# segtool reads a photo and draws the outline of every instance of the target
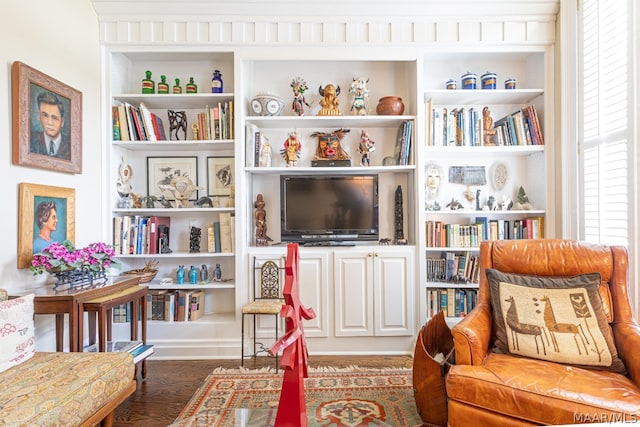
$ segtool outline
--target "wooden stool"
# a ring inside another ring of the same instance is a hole
[[[112,294],[86,301],[80,303],[80,313],[89,312],[89,344],[95,343],[96,329],[95,313],[98,317],[98,347],[99,351],[105,351],[107,341],[112,340],[112,309],[117,306],[124,304],[131,304],[131,332],[130,336],[131,340],[138,340],[138,313],[140,313],[141,323],[141,340],[146,345],[146,328],[147,312],[146,301],[148,290],[147,286],[141,285],[128,288]],[[146,379],[146,360],[142,360],[142,377]],[[83,332],[82,321],[82,315],[80,315],[79,326],[79,330]]]

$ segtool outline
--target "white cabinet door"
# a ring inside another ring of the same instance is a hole
[[[334,251],[334,274],[335,304],[334,308],[335,336],[339,337],[350,336],[373,336],[373,303],[374,293],[372,277],[373,250],[362,250]]]
[[[374,289],[375,301],[374,331],[376,336],[397,336],[414,335],[414,314],[415,310],[414,295],[413,249],[400,250],[395,247],[393,251],[374,251],[373,264]]]
[[[316,318],[309,320],[304,320],[304,329],[306,337],[328,337],[328,315],[330,311],[328,306],[329,296],[328,274],[329,268],[328,262],[329,257],[328,253],[300,251],[299,286],[300,300],[305,307],[313,309],[316,314]],[[257,281],[259,278],[259,271],[252,272],[254,256],[258,267],[268,260],[274,260],[281,268],[285,266],[286,247],[264,249],[249,253],[249,279],[254,272]],[[258,316],[256,327],[257,337],[274,337],[274,316]],[[279,337],[284,331],[284,322],[280,321]],[[284,286],[285,272],[281,270],[281,285]],[[249,280],[248,296],[252,291],[252,284]],[[245,328],[249,327],[250,320],[248,318]],[[265,345],[272,342],[268,341]]]

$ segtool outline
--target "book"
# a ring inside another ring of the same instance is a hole
[[[225,253],[232,253],[231,222],[231,212],[222,212],[219,214],[220,232],[220,252]]]
[[[192,291],[189,297],[190,301],[189,310],[189,320],[192,321],[196,320],[202,317],[204,314],[205,292],[202,290]]]
[[[147,141],[157,141],[158,139],[153,125],[152,114],[145,104],[142,101],[139,105],[139,109],[142,120],[141,121]]]
[[[156,254],[160,253],[160,239],[159,226],[165,226],[169,230],[171,218],[167,216],[150,216],[147,223],[148,233],[149,236],[148,239],[149,244],[148,251],[149,254]],[[168,230],[167,235],[168,237]]]
[[[108,352],[129,352],[143,345],[143,342],[137,340],[135,341],[107,341],[105,351]],[[84,347],[84,352],[98,352],[98,345],[99,344],[95,343]]]
[[[120,129],[121,127],[118,107],[116,106],[112,106],[112,122],[113,140],[116,141],[120,141],[121,139],[121,133]]]
[[[221,251],[220,230],[220,222],[216,220],[213,224],[214,234],[214,252],[216,253],[220,253]]]
[[[139,362],[145,359],[154,353],[154,346],[150,344],[143,344],[134,349],[128,352],[133,356],[133,360],[134,364]]]

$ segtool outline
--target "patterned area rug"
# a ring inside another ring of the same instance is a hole
[[[344,369],[320,368],[309,370],[309,378],[305,379],[305,395],[309,427],[325,426],[336,427],[392,426],[396,427],[409,426],[420,426],[422,422],[417,412],[412,385],[411,369],[394,368],[384,369],[367,369],[353,367]],[[209,375],[171,426],[262,427],[273,426],[279,400],[282,381],[282,371],[278,374],[268,370],[218,370]],[[252,408],[247,410],[236,410],[239,408]]]

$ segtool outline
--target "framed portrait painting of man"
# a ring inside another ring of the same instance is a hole
[[[68,240],[75,244],[75,189],[27,183],[19,183],[18,268],[28,268],[34,254],[40,252],[53,242],[61,242]]]
[[[12,158],[13,164],[47,169],[61,172],[78,174],[82,172],[82,93],[75,89],[21,62],[17,61],[12,64],[12,106],[13,114],[12,129],[13,137]]]

